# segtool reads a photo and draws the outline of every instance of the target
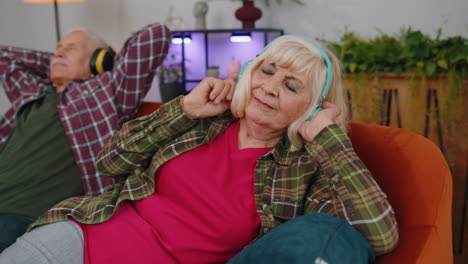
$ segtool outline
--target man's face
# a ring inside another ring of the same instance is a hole
[[[60,84],[67,83],[73,80],[90,78],[91,74],[89,64],[90,59],[93,52],[97,46],[87,33],[77,31],[79,32],[73,32],[63,37],[58,44],[50,63],[50,77],[53,84]]]

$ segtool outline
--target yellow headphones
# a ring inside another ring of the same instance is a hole
[[[112,47],[107,47],[109,48],[99,48],[94,51],[91,57],[90,61],[90,65],[91,73],[94,75],[100,74],[106,72],[104,71],[108,71],[112,70],[114,63],[114,58],[116,53]]]

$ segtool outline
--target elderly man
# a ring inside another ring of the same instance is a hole
[[[96,50],[107,45],[93,34],[85,30],[75,30],[63,37],[58,44],[53,54],[20,48],[0,46],[0,83],[12,105],[0,122],[0,252],[16,240],[34,219],[56,203],[68,197],[84,194],[89,195],[100,194],[112,183],[111,179],[98,173],[95,168],[96,155],[117,129],[134,114],[149,88],[156,69],[165,58],[170,41],[170,31],[162,24],[156,23],[147,26],[132,34],[115,58],[113,68],[103,74],[93,75],[96,60]]]

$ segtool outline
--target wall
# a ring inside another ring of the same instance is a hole
[[[286,33],[337,39],[346,27],[366,37],[375,34],[377,28],[389,33],[397,33],[401,26],[408,25],[433,35],[438,27],[443,27],[445,35],[461,35],[468,36],[468,19],[466,15],[468,8],[468,1],[462,0],[392,0],[303,0],[306,6],[300,6],[285,0],[279,5],[273,0],[270,7],[265,7],[264,2],[259,0],[255,2],[263,11],[263,17],[256,23],[256,27],[268,27],[283,28]],[[77,26],[83,26],[92,29],[116,46],[120,46],[131,31],[154,21],[164,21],[169,14],[182,18],[182,21],[176,29],[192,29],[195,22],[191,9],[196,0],[176,0],[166,1],[144,0],[89,0],[81,3],[69,3],[59,4],[61,32],[64,33]],[[47,50],[53,50],[55,43],[55,30],[52,4],[25,4],[20,0],[1,0],[0,5],[0,43]],[[240,1],[222,0],[210,0],[207,18],[208,29],[221,28],[239,28],[241,24],[234,16],[234,11],[241,5]]]

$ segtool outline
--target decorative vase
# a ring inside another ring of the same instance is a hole
[[[262,11],[254,6],[254,1],[246,0],[243,1],[243,6],[237,10],[236,10],[235,14],[236,18],[242,22],[242,28],[245,29],[255,28],[255,21],[261,18],[262,14]]]
[[[196,22],[195,25],[195,29],[201,30],[205,30],[206,28],[206,16],[208,9],[208,4],[205,2],[199,1],[197,2],[196,2],[193,9],[193,13],[195,17]]]

